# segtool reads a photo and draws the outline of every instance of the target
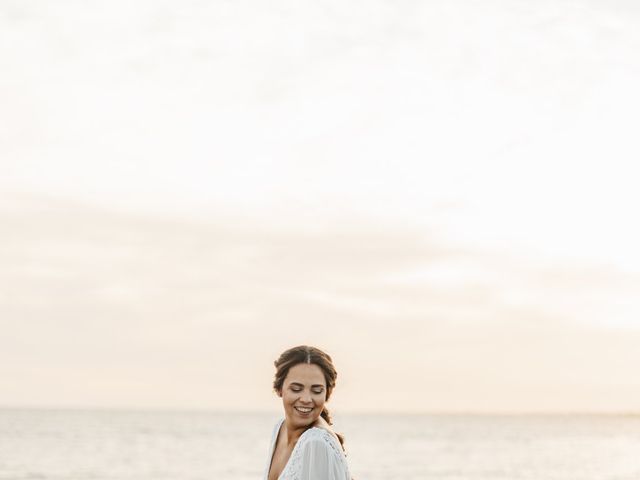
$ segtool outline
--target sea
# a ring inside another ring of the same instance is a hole
[[[334,417],[334,428],[346,436],[347,456],[354,480],[640,480],[640,415],[433,415],[347,414]],[[260,480],[266,465],[271,431],[279,416],[267,413],[233,413],[194,411],[58,410],[0,409],[0,480]]]

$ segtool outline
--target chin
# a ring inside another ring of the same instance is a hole
[[[311,416],[307,418],[301,417],[294,411],[287,414],[288,419],[292,421],[292,423],[305,426],[310,425],[316,422],[320,416],[319,414]]]

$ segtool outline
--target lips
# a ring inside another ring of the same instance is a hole
[[[295,407],[294,405],[294,409],[300,413],[304,415],[306,415],[313,411],[313,408],[307,407]]]

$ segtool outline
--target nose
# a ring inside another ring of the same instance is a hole
[[[309,404],[312,403],[312,399],[310,393],[305,390],[306,391],[301,392],[300,401],[305,404]]]

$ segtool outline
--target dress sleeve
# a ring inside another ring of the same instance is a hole
[[[335,454],[326,441],[321,438],[314,438],[306,442],[302,454],[302,465],[301,480],[345,480],[344,472],[336,458]]]

